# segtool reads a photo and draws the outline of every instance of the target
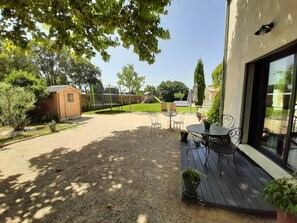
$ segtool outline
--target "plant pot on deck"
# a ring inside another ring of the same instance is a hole
[[[196,169],[190,168],[190,167],[182,171],[183,189],[183,193],[186,197],[191,198],[197,198],[198,196],[198,187],[200,183],[200,179],[201,173]]]
[[[294,173],[292,177],[285,177],[274,180],[267,184],[265,186],[263,190],[264,199],[273,205],[277,210],[277,223],[297,223],[297,177]]]
[[[181,131],[180,133],[181,139],[179,139],[183,142],[187,142],[188,132],[185,131]]]
[[[286,214],[282,211],[281,210],[277,210],[277,222],[280,223],[297,223],[297,215],[291,214]]]

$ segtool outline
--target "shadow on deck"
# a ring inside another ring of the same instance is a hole
[[[263,199],[261,193],[265,184],[273,179],[260,167],[240,152],[236,152],[236,161],[239,174],[237,176],[232,157],[230,157],[229,165],[224,159],[222,174],[221,178],[220,175],[218,165],[218,157],[216,153],[211,150],[207,166],[204,166],[206,155],[206,149],[202,147],[198,149],[187,149],[195,147],[193,140],[188,140],[187,143],[181,142],[180,144],[181,158],[181,171],[189,166],[197,169],[205,175],[201,180],[201,183],[199,187],[199,199],[189,199],[183,195],[182,200],[186,202],[195,202],[204,204],[211,207],[218,207],[229,210],[271,216],[276,216],[275,209]]]

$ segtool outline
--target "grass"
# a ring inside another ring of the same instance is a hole
[[[48,125],[34,125],[30,126],[24,127],[26,128],[24,129],[28,131],[18,132],[16,132],[10,135],[6,134],[1,134],[2,133],[13,130],[14,129],[8,126],[1,126],[0,128],[0,146],[5,144],[17,141],[23,139],[44,134],[51,133],[49,128]],[[67,129],[70,128],[77,126],[77,124],[59,123],[57,123],[57,131],[67,128]]]
[[[147,104],[132,104],[131,107],[131,111],[134,112],[161,112],[161,107],[160,103],[151,103]],[[115,114],[125,112],[129,112],[130,110],[129,105],[126,105],[119,108],[113,108],[111,112],[109,108],[107,109],[96,110],[92,111],[84,112],[84,114]],[[181,112],[192,113],[196,113],[197,109],[193,107],[191,109],[188,107],[176,107],[176,111],[179,113]],[[169,107],[169,105],[171,103],[167,103]]]

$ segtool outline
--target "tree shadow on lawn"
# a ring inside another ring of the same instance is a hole
[[[141,127],[132,131],[120,131],[114,132],[114,136],[107,137],[100,141],[92,142],[79,151],[75,151],[70,148],[58,148],[49,153],[30,159],[30,168],[39,173],[36,179],[22,183],[17,182],[20,175],[14,175],[4,179],[2,173],[0,184],[0,222],[7,222],[11,221],[20,222],[136,222],[139,217],[149,218],[151,222],[162,222],[157,220],[159,219],[181,218],[182,214],[175,210],[180,200],[179,185],[179,138],[178,133],[171,133],[164,131],[158,134],[150,134],[150,127]]]

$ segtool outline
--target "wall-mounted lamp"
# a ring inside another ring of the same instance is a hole
[[[259,30],[255,32],[255,35],[262,35],[270,32],[272,29],[274,25],[274,24],[272,21],[271,23],[266,25],[262,25]]]

